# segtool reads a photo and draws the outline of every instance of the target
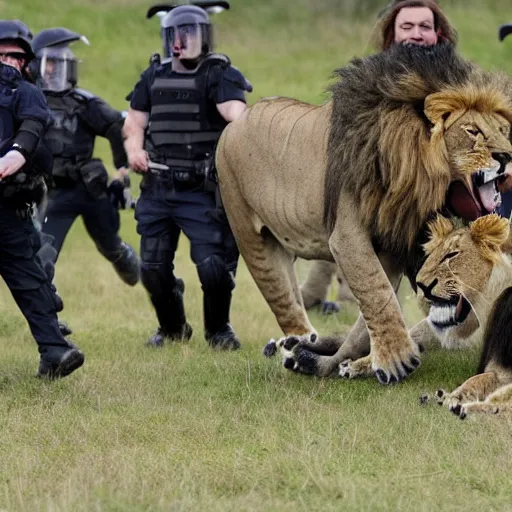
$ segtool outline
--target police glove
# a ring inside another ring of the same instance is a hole
[[[25,157],[17,150],[10,150],[7,154],[0,158],[0,180],[9,176],[15,173],[22,168],[26,161]]]

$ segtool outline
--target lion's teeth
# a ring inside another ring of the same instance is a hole
[[[432,324],[437,327],[440,328],[452,326],[456,324],[456,305],[452,304],[448,304],[444,305],[435,305],[431,306],[429,314],[429,319]]]

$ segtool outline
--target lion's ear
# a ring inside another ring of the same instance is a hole
[[[491,261],[495,261],[499,258],[499,253],[503,251],[509,242],[510,232],[510,227],[508,219],[503,218],[495,214],[490,214],[479,218],[470,224],[470,234],[474,242],[480,249],[484,257]]]
[[[433,126],[433,131],[442,131],[445,122],[453,111],[453,106],[450,101],[447,101],[446,95],[442,93],[432,93],[425,98],[424,105],[424,114]]]
[[[448,219],[440,215],[436,215],[438,216],[432,221],[428,222],[429,241],[423,245],[426,254],[430,254],[434,249],[436,247],[445,240],[448,236],[455,228],[454,224]]]

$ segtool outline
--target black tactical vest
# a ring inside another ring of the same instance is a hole
[[[205,60],[200,68],[193,73],[188,74],[172,72],[169,63],[160,67],[151,86],[151,108],[146,139],[146,148],[152,161],[168,164],[171,168],[182,169],[197,168],[197,164],[212,156],[221,133],[227,123],[218,112],[215,103],[208,100],[208,74],[212,67],[222,65],[217,59]]]
[[[59,178],[70,178],[77,181],[80,167],[91,159],[93,154],[95,136],[80,118],[80,114],[87,108],[89,98],[75,89],[62,95],[46,94],[46,98],[53,115],[53,123],[45,135],[44,141],[54,157],[53,176]]]
[[[51,170],[51,159],[46,149],[39,144],[26,165],[19,171],[1,180],[0,185],[0,204],[20,209],[25,209],[24,213],[28,213],[27,206],[35,202],[39,202],[44,194],[46,189],[44,176]],[[4,156],[10,149],[21,121],[15,117],[16,104],[16,97],[15,93],[22,79],[21,74],[10,66],[0,64],[0,156]]]

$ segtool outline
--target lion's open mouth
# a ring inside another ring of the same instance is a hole
[[[500,165],[493,168],[488,168],[477,171],[471,175],[471,187],[463,181],[456,181],[451,183],[448,191],[446,203],[449,209],[457,216],[472,221],[484,215],[495,212],[501,203],[501,195],[498,189],[498,183],[502,181],[507,177],[504,174],[504,167]]]
[[[429,313],[429,321],[436,330],[440,331],[460,325],[466,320],[471,310],[471,306],[468,300],[463,295],[459,295],[445,301],[437,298],[431,305]]]

